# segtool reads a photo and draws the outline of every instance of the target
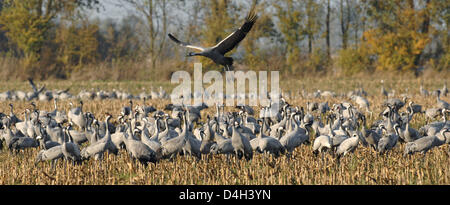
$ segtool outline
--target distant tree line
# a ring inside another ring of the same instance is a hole
[[[174,33],[180,38],[190,42],[207,46],[217,43],[240,26],[250,7],[257,3],[259,16],[257,23],[247,37],[232,54],[237,60],[237,64],[248,69],[279,69],[291,75],[327,72],[339,70],[346,74],[382,70],[420,73],[423,69],[446,70],[450,67],[449,36],[450,2],[446,0],[389,0],[385,1],[367,0],[228,0],[125,0],[110,1],[130,14],[119,21],[111,19],[96,19],[90,18],[91,13],[104,9],[103,1],[95,0],[0,0],[0,59],[0,66],[11,65],[3,63],[7,58],[19,61],[25,77],[54,78],[65,78],[86,66],[94,66],[99,64],[112,65],[122,62],[136,62],[144,69],[153,69],[172,65],[191,67],[186,62],[200,60],[205,66],[218,69],[216,65],[205,59],[190,59],[185,57],[186,51],[167,40],[167,33]]]

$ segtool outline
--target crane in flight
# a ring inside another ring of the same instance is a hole
[[[198,52],[189,52],[187,57],[198,56],[203,56],[208,58],[212,60],[217,64],[224,66],[227,71],[233,70],[233,57],[225,57],[225,54],[229,52],[235,48],[246,36],[253,26],[256,21],[258,17],[255,11],[255,6],[250,11],[245,20],[245,23],[241,27],[221,41],[215,46],[206,48],[198,46],[193,45],[189,43],[180,41],[173,35],[169,33],[168,35],[170,39],[176,43],[181,46],[200,51]]]

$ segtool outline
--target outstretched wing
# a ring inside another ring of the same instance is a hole
[[[245,38],[247,34],[251,29],[256,21],[258,17],[254,9],[252,9],[246,18],[245,23],[237,30],[231,34],[223,40],[217,44],[214,48],[216,50],[223,55],[232,50]]]
[[[36,86],[31,78],[28,78],[28,82],[29,82],[34,92],[37,92],[38,90]]]
[[[185,47],[198,50],[202,52],[206,49],[203,48],[198,46],[190,45],[189,43],[183,42],[174,37],[173,35],[169,33],[168,35],[170,39],[179,45]]]

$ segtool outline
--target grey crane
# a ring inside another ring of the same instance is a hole
[[[16,136],[12,131],[11,128],[11,124],[9,118],[9,116],[6,116],[7,120],[3,125],[3,130],[1,133],[0,131],[1,137],[5,142],[7,148],[8,147],[9,148],[13,139],[17,137]],[[1,144],[1,140],[0,142]]]
[[[59,146],[50,147],[52,148],[40,150],[36,157],[35,161],[35,165],[36,164],[40,163],[38,162],[51,161],[52,167],[53,168],[54,168],[56,161],[64,157],[64,155],[62,151],[62,145],[57,145]]]
[[[393,107],[391,108],[393,109],[395,113],[396,112],[402,108],[406,103],[407,97],[403,97],[403,99],[401,100],[396,98],[392,98],[388,99],[383,103],[387,106]]]
[[[113,143],[111,139],[111,135],[109,130],[109,126],[105,126],[106,130],[105,134],[103,138],[97,141],[97,142],[102,143],[106,143],[105,148],[108,152],[109,153],[113,153],[111,154],[117,155],[118,153],[118,149],[114,143]],[[105,119],[105,125],[108,125],[110,120],[112,116],[109,114],[108,113]],[[98,128],[97,130],[97,134],[99,132]]]
[[[144,116],[146,116],[149,114],[147,113],[152,113],[156,111],[157,111],[155,107],[150,105],[151,106],[146,106],[146,101],[147,97],[144,97],[143,100],[143,105],[139,107],[142,109]]]
[[[39,145],[36,139],[28,137],[14,137],[11,141],[9,146],[9,150],[10,149],[17,151],[22,150],[29,148],[35,148],[39,146]]]
[[[327,123],[325,124],[324,125],[321,121],[321,116],[318,116],[318,118],[314,120],[313,124],[311,126],[314,131],[320,135],[324,134],[328,134],[329,132],[328,124],[329,120],[328,116],[327,119]]]
[[[302,131],[304,129],[300,129],[295,119],[291,119],[293,123],[293,130],[289,132],[280,138],[280,140],[281,144],[285,147],[286,151],[291,155],[294,149],[302,144],[309,139],[309,133],[307,129],[306,130],[305,128],[306,132]]]
[[[279,140],[273,137],[269,136],[262,136],[259,142],[258,146],[257,151],[262,153],[266,153],[266,152],[273,155],[274,157],[278,157],[285,152],[285,148],[284,147]]]
[[[428,90],[425,89],[423,85],[423,82],[420,87],[420,94],[425,97],[429,96],[429,94]]]
[[[176,137],[168,140],[166,141],[161,141],[162,147],[162,153],[164,158],[174,159],[183,149],[188,141],[188,133],[187,135],[188,127],[188,123],[185,115],[182,115],[183,121],[183,129],[181,133]],[[167,126],[166,130],[167,132],[168,128]]]
[[[388,93],[385,88],[384,85],[384,80],[381,80],[382,85],[381,88],[381,95],[387,97],[388,97]]]
[[[87,122],[85,114],[83,112],[83,101],[80,100],[80,107],[72,108],[69,110],[68,115],[69,122],[73,122],[75,124],[80,128],[83,130],[85,130],[86,126],[86,122]],[[71,102],[70,104],[71,108],[73,105]]]
[[[212,144],[210,148],[210,153],[215,154],[224,154],[228,156],[234,153],[233,151],[233,147],[231,143],[231,139],[227,139],[218,143]]]
[[[310,112],[312,112],[318,109],[318,103],[316,102],[307,102],[307,110]]]
[[[326,135],[320,135],[317,131],[316,133],[316,137],[313,143],[313,153],[316,157],[319,153],[322,153],[326,151],[326,150],[330,150],[332,147],[332,139],[330,136]],[[323,155],[322,156],[323,158]]]
[[[24,150],[30,148],[35,148],[39,146],[39,145],[38,141],[34,138],[30,137],[21,137],[13,134],[10,127],[11,125],[11,121],[9,116],[7,116],[8,120],[8,122],[5,129],[6,133],[3,137],[5,140],[8,147],[11,151],[15,151],[17,152],[20,150]]]
[[[54,111],[52,112],[52,116],[56,122],[57,123],[63,124],[64,123],[68,120],[68,118],[65,112],[63,111],[58,110],[57,103],[57,98],[55,98],[54,101]]]
[[[441,92],[440,90],[437,90],[437,100],[436,98],[437,103],[437,107],[441,108],[442,109],[450,109],[450,104],[445,101],[441,99],[440,100]]]
[[[370,104],[367,99],[361,96],[360,96],[355,95],[351,96],[351,99],[355,101],[359,106],[362,110],[363,107],[365,109],[367,113],[373,113],[370,110]]]
[[[151,149],[156,152],[157,151],[161,149],[161,145],[159,141],[158,140],[159,130],[159,126],[155,125],[155,128],[153,136],[151,136],[150,138],[144,128],[144,130],[141,135],[141,141]],[[144,122],[145,122],[144,126],[147,126],[147,121],[144,117]]]
[[[285,148],[284,147],[279,140],[273,137],[265,135],[262,130],[263,129],[262,127],[264,126],[259,126],[259,132],[256,138],[252,139],[250,142],[252,149],[261,153],[265,153],[266,152],[272,154],[272,156],[277,157],[278,157],[285,152]],[[263,125],[266,123],[264,117],[261,121]],[[279,128],[279,132],[281,132],[282,128]]]
[[[28,82],[29,82],[33,90],[33,92],[30,92],[27,96],[27,100],[30,101],[34,99],[35,98],[37,98],[40,93],[45,89],[45,85],[43,86],[39,89],[38,89],[31,78],[28,78]]]
[[[380,138],[380,133],[379,133],[375,130],[369,129],[368,131],[366,128],[366,118],[364,115],[362,119],[363,120],[363,124],[361,130],[361,134],[362,136],[368,144],[370,146],[375,150],[377,149],[378,143]]]
[[[157,150],[157,152],[156,152],[151,149],[146,145],[140,141],[134,139],[134,137],[135,133],[132,133],[131,128],[130,122],[128,122],[128,128],[129,134],[124,135],[125,139],[124,140],[126,148],[132,159],[137,160],[142,164],[145,166],[150,162],[155,163],[159,160],[160,156],[160,151],[162,150]]]
[[[449,92],[447,87],[447,83],[445,82],[442,89],[440,91],[443,96],[447,96],[447,95]]]
[[[412,114],[408,112],[408,118],[406,122],[406,125],[404,130],[403,131],[403,140],[406,142],[411,142],[416,140],[422,137],[417,130],[411,127],[410,126],[410,120],[411,118],[409,116],[412,115]]]
[[[425,116],[428,118],[426,119],[432,120],[441,114],[442,110],[441,108],[429,108],[425,110]]]
[[[103,158],[104,152],[108,151],[107,150],[107,143],[106,141],[95,141],[97,142],[93,143],[86,147],[81,150],[81,155],[84,161],[92,157],[94,157],[95,160],[102,160]],[[97,122],[94,126],[95,127],[94,136],[98,140],[98,132],[99,126]]]
[[[24,120],[21,122],[16,123],[15,125],[16,129],[20,131],[21,133],[25,135],[27,134],[27,130],[29,126],[32,126],[32,124],[30,120],[29,121],[28,113],[30,113],[30,111],[29,109],[25,109],[24,113],[23,111],[24,116]],[[3,124],[5,124],[4,122]]]
[[[231,140],[230,138],[226,138],[219,134],[219,128],[220,127],[216,126],[216,132],[214,135],[215,139],[217,143],[216,144],[212,144],[210,148],[210,152],[213,154],[223,154],[227,155],[227,159],[234,151],[234,149],[232,145]],[[215,117],[216,122],[218,121],[217,117]],[[228,130],[227,128],[224,130]]]
[[[13,105],[12,103],[9,104],[10,108],[10,112],[9,116],[12,124],[17,124],[15,123],[21,122],[21,120],[17,118],[18,117],[14,114],[14,110]]]
[[[438,121],[430,123],[426,125],[425,125],[419,129],[419,133],[423,135],[430,136],[432,136],[439,132],[442,129],[447,126],[447,127],[450,126],[450,124],[447,120],[446,116],[446,112],[448,112],[450,111],[446,109],[442,109],[441,112],[443,121]]]
[[[165,130],[159,133],[158,137],[158,141],[160,141],[162,143],[166,142],[168,140],[178,136],[178,133],[172,129],[170,129],[169,122],[168,123],[169,117],[166,113],[166,115],[164,115],[164,121],[163,119]],[[181,116],[181,112],[179,115]]]
[[[324,114],[330,110],[330,108],[328,104],[328,102],[323,102],[318,104],[318,109],[319,113]]]
[[[39,146],[43,149],[49,149],[53,147],[61,145],[60,143],[56,142],[51,140],[46,131],[41,126],[40,129],[40,135],[35,139],[39,141]]]
[[[387,132],[387,130],[384,125],[381,125],[381,127],[386,133],[386,135],[383,135],[379,141],[378,144],[377,148],[379,153],[382,154],[387,153],[387,152],[395,147],[397,143],[399,136],[398,129],[396,128],[400,125],[396,124],[394,126],[395,133],[389,132]]]
[[[231,142],[233,147],[234,153],[237,157],[238,159],[242,159],[242,157],[244,157],[248,160],[250,160],[253,156],[253,151],[250,144],[249,140],[240,132],[235,128],[240,124],[236,121],[232,120],[232,123],[234,123],[234,126],[232,126],[232,133]]]
[[[71,126],[69,123],[69,126],[63,128],[64,134],[64,142],[62,145],[62,152],[64,156],[65,159],[68,160],[73,161],[71,162],[80,164],[82,159],[79,146],[73,142],[72,136],[70,134],[69,130]]]
[[[131,105],[122,107],[121,113],[119,113],[123,116],[127,116],[131,117],[135,116],[133,114],[133,101],[131,100],[129,100],[129,104]]]
[[[413,100],[412,102],[411,100],[408,104],[407,111],[408,112],[412,114],[421,113],[423,113],[422,108],[422,106],[418,104],[414,104]]]
[[[203,154],[209,154],[210,152],[211,147],[214,143],[214,135],[215,133],[213,132],[210,124],[211,124],[210,116],[208,114],[207,117],[207,122],[204,127],[204,131],[200,133],[203,133],[202,138],[202,140],[200,148],[200,152]]]
[[[404,156],[413,154],[417,152],[421,152],[424,156],[425,155],[427,151],[428,151],[434,147],[439,146],[445,143],[447,139],[446,138],[445,133],[450,132],[450,129],[446,128],[448,129],[442,129],[440,133],[440,135],[423,137],[412,142],[408,142],[405,147],[404,152]]]
[[[190,52],[186,57],[197,56],[203,56],[208,58],[212,60],[217,64],[224,66],[228,70],[232,70],[233,58],[229,57],[225,57],[224,55],[232,50],[245,38],[247,34],[251,29],[256,21],[258,17],[257,16],[254,8],[252,8],[245,20],[245,23],[237,30],[221,41],[216,45],[209,48],[205,48],[198,46],[191,45],[190,43],[183,42],[179,40],[171,34],[168,34],[169,38],[173,41],[179,45],[187,48],[194,49],[201,52],[196,53]]]
[[[342,142],[349,138],[349,135],[348,137],[346,129],[349,129],[347,128],[345,128],[345,130],[340,129],[340,131],[339,133],[335,133],[335,130],[331,129],[330,130],[329,136],[331,137],[331,141],[332,147],[333,148],[336,150]],[[341,125],[340,128],[342,128]]]
[[[198,161],[199,160],[201,159],[201,151],[200,153],[201,142],[202,141],[198,140],[192,132],[192,127],[193,127],[190,120],[190,113],[189,109],[185,109],[184,113],[183,111],[184,128],[183,132],[179,134],[181,135],[185,133],[186,142],[182,150],[184,155],[188,154],[188,155],[196,157]]]
[[[345,155],[349,153],[353,153],[357,147],[359,143],[359,137],[355,132],[353,135],[342,142],[338,147],[336,153],[338,159]]]
[[[111,135],[111,140],[116,147],[120,149],[125,149],[125,143],[124,141],[126,133],[121,131],[116,131],[115,133]]]

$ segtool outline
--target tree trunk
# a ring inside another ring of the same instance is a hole
[[[347,43],[348,35],[347,33],[348,25],[346,25],[344,13],[344,5],[343,0],[340,0],[340,22],[341,26],[342,44],[342,48],[345,49],[347,48]]]
[[[430,0],[426,0],[426,5],[424,9],[426,10],[423,19],[422,25],[420,31],[421,29],[421,33],[429,35],[428,34],[429,30],[430,18],[429,13],[430,7],[429,9]],[[423,54],[424,50],[422,50],[421,52],[414,57],[414,63],[413,61],[415,68],[415,75],[417,76],[419,75],[418,71],[418,67],[420,63],[420,60]],[[414,10],[414,6],[413,2],[410,2],[411,5],[410,5]]]
[[[331,10],[330,5],[330,0],[327,0],[327,7],[326,24],[326,39],[327,53],[327,57],[330,58],[330,14]]]
[[[308,52],[311,56],[312,50],[312,42],[313,38],[311,33],[309,34],[308,35]]]
[[[150,38],[149,52],[150,56],[149,56],[153,69],[156,65],[155,44],[155,34],[153,18],[154,11],[154,7],[153,0],[148,0],[148,8],[147,21],[149,25],[149,40]]]

